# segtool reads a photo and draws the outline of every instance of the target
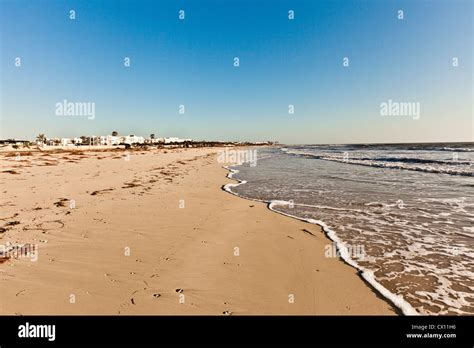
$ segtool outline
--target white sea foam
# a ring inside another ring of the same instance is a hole
[[[239,180],[237,179],[233,179],[233,175],[239,173],[239,171],[234,169],[232,169],[228,166],[224,166],[224,168],[228,170],[229,172],[227,175],[228,178],[239,181],[237,182],[239,183],[229,183],[223,186],[223,189],[226,191],[235,195],[238,195],[232,191],[231,188],[236,187],[240,185],[244,184],[248,181]]]
[[[284,205],[288,206],[291,203],[287,201],[271,201],[268,206],[271,210],[286,216],[320,226],[329,238],[335,243],[341,257],[346,263],[352,266],[360,271],[360,275],[373,287],[381,294],[390,301],[406,315],[417,315],[419,314],[408,302],[404,300],[402,296],[394,294],[387,289],[376,280],[373,271],[360,266],[355,260],[351,258],[345,243],[338,237],[336,233],[327,226],[323,221],[312,219],[307,219],[279,211],[274,208],[275,206]]]
[[[389,157],[382,157],[380,151],[362,151],[338,152],[323,150],[318,150],[310,151],[306,150],[282,148],[280,150],[288,154],[300,156],[312,157],[312,158],[342,163],[354,165],[360,165],[379,168],[406,170],[431,173],[467,176],[474,176],[474,160],[467,158],[463,159],[459,158],[454,159],[437,156],[435,154],[413,155],[392,153]],[[465,152],[472,152],[472,149],[465,149]]]
[[[456,148],[448,147],[444,147],[443,149],[444,151],[457,152],[473,152],[474,150],[473,148]]]

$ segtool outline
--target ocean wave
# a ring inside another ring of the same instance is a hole
[[[459,148],[443,147],[443,148],[439,150],[443,151],[458,152],[474,152],[474,148]]]
[[[323,154],[317,154],[309,152],[294,150],[282,151],[292,156],[293,155],[348,164],[379,168],[406,170],[430,173],[464,176],[474,176],[474,170],[471,169],[474,162],[467,160],[462,160],[454,161],[407,157],[384,157],[376,156],[372,157],[344,158],[342,154],[333,155]]]
[[[337,144],[315,145],[303,145],[291,146],[291,148],[296,149],[332,150],[338,150],[357,151],[410,151],[408,152],[417,151],[427,151],[450,152],[474,152],[474,142],[469,143],[464,143],[452,144],[449,146],[445,143],[434,144],[432,143],[408,144]]]

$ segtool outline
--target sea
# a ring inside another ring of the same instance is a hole
[[[229,176],[239,181],[225,186],[226,190],[241,197],[266,202],[271,210],[321,226],[337,253],[328,253],[328,257],[339,257],[360,271],[360,276],[404,314],[474,315],[474,142],[464,143],[368,144],[342,145],[304,145],[258,148],[256,160],[229,167]]]

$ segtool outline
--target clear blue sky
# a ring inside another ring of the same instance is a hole
[[[222,140],[278,140],[285,143],[348,143],[373,142],[474,141],[474,128],[472,111],[473,93],[473,6],[471,0],[419,1],[316,1],[234,0],[104,1],[17,1],[1,0],[0,5],[1,49],[1,138],[34,138],[39,132],[54,137],[107,134],[114,130],[122,134],[169,136]],[[379,104],[388,100],[420,102],[421,114],[418,120],[407,117],[382,117]],[[65,99],[76,102],[95,101],[96,113],[94,121],[80,116],[64,117],[55,115],[55,104]],[[123,57],[131,57],[131,68],[123,67]],[[342,57],[350,57],[350,67],[342,67]],[[184,116],[177,113],[180,103],[187,107]],[[295,104],[295,115],[288,115],[288,104]],[[185,21],[178,20],[179,9],[185,10]],[[398,9],[404,9],[404,20],[397,20]],[[452,67],[452,57],[459,57],[459,67]],[[76,10],[76,20],[69,20],[70,9]],[[288,20],[289,9],[295,10],[295,20]],[[233,67],[233,59],[240,57],[240,68]],[[15,57],[21,57],[21,68],[15,67]]]

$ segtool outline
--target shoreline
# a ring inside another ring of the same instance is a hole
[[[224,166],[229,172],[226,177],[232,180],[238,181],[237,185],[230,183],[223,186],[222,189],[227,192],[240,198],[252,201],[264,203],[270,211],[300,221],[319,226],[327,238],[333,242],[340,253],[339,257],[341,261],[357,270],[357,274],[364,283],[374,291],[381,298],[391,305],[399,315],[419,315],[419,313],[407,302],[401,297],[392,293],[376,280],[373,275],[373,272],[361,266],[347,254],[347,250],[341,248],[342,242],[334,231],[329,228],[323,221],[311,219],[306,219],[279,211],[272,207],[282,205],[289,205],[288,201],[266,201],[240,195],[230,189],[247,183],[247,181],[233,178],[233,174],[239,174],[238,170],[230,168],[232,166]],[[231,165],[234,167],[239,165]]]
[[[373,276],[373,272],[361,266],[341,249],[341,241],[335,232],[328,227],[325,223],[319,220],[309,219],[302,218],[298,216],[285,213],[272,208],[276,205],[286,205],[290,203],[286,201],[265,201],[254,198],[242,196],[237,193],[233,192],[231,188],[246,184],[248,181],[233,178],[234,174],[239,174],[238,170],[230,168],[239,165],[224,166],[229,172],[226,177],[239,182],[235,184],[230,183],[222,186],[223,190],[237,197],[251,201],[264,203],[270,211],[300,221],[319,226],[322,230],[327,238],[333,242],[340,253],[339,257],[341,261],[357,270],[357,274],[363,282],[375,292],[382,299],[391,305],[399,315],[420,315],[408,302],[406,302],[403,298],[392,293],[376,280]]]
[[[397,314],[397,310],[361,279],[356,270],[339,259],[324,257],[324,247],[330,240],[319,227],[269,211],[265,204],[249,204],[248,200],[230,195],[222,189],[229,182],[226,169],[216,160],[218,148],[151,151],[136,151],[127,162],[114,152],[87,153],[71,163],[71,155],[66,153],[52,154],[48,160],[29,158],[26,163],[15,163],[13,158],[2,157],[2,164],[11,164],[18,174],[1,173],[10,183],[2,189],[6,192],[1,221],[7,222],[17,213],[18,222],[1,235],[3,244],[7,241],[39,243],[39,257],[37,263],[24,259],[10,260],[1,264],[0,314],[181,314],[242,315],[269,314],[390,315]],[[76,207],[72,210],[61,199],[75,197]],[[125,257],[122,250],[129,246],[131,255]],[[180,304],[181,294],[186,299]],[[72,294],[76,300],[70,304]]]

